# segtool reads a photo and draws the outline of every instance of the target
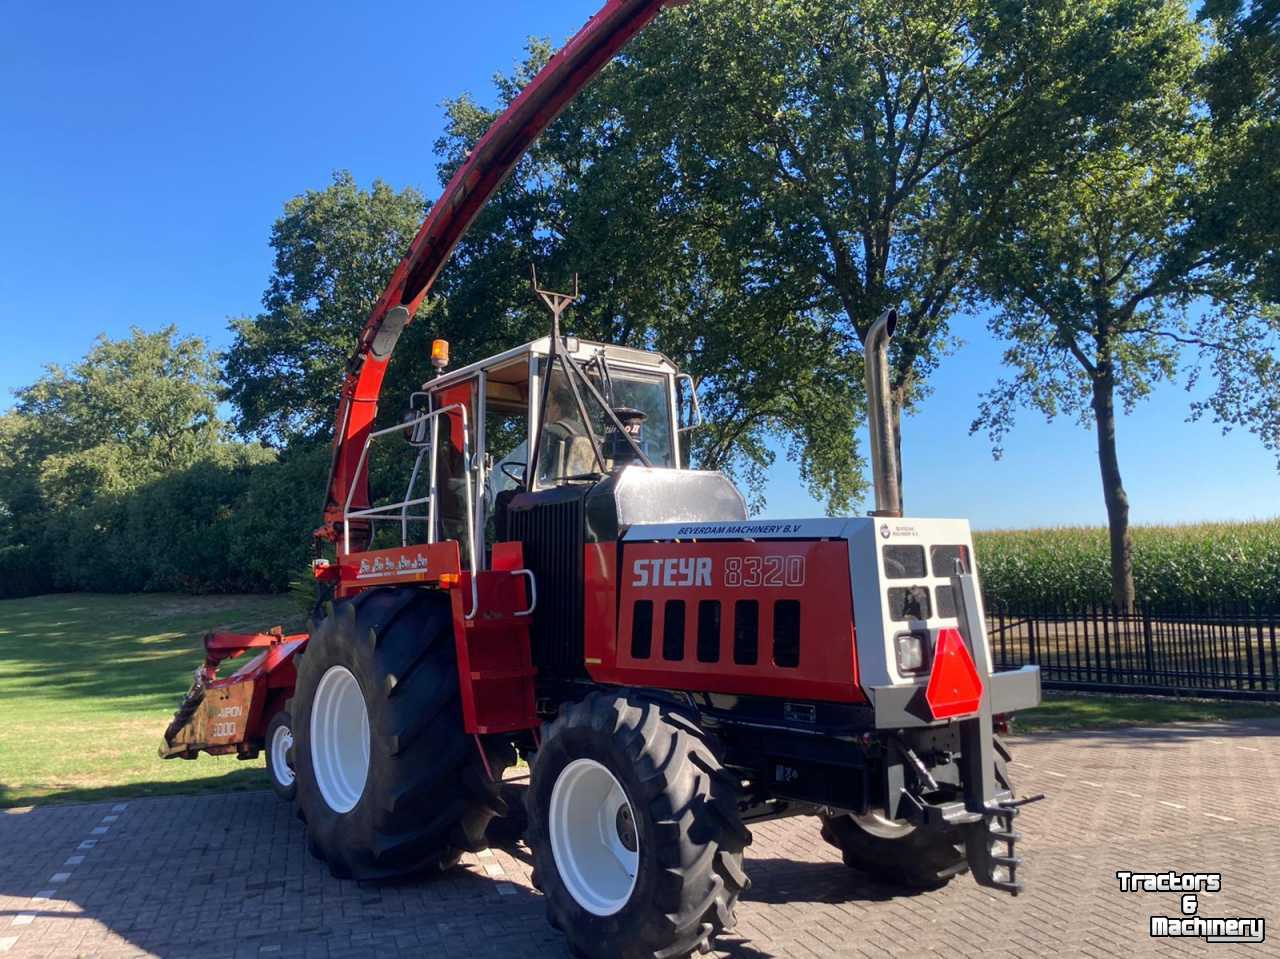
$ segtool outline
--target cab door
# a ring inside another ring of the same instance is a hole
[[[474,551],[476,467],[478,378],[472,378],[432,392],[432,409],[442,412],[431,422],[434,466],[431,511],[431,541],[454,540],[458,542],[463,568],[476,569]]]

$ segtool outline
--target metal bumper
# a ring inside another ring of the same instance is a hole
[[[964,838],[967,861],[979,884],[1017,894],[1022,887],[1015,874],[1020,861],[1013,849],[1019,837],[1011,826],[1020,806],[1041,797],[1016,800],[1006,785],[996,781],[997,762],[993,715],[1036,706],[1041,700],[1040,667],[1030,666],[998,673],[993,671],[974,578],[970,573],[952,576],[953,594],[957,597],[960,628],[983,686],[977,712],[954,720],[960,736],[960,782],[964,800],[933,804],[899,787],[900,799],[890,805],[912,808],[913,818],[925,828],[959,828]],[[935,720],[923,685],[873,687],[871,691],[877,729],[900,730],[940,725],[948,720]],[[996,852],[997,843],[1005,845],[1003,851]]]
[[[943,721],[935,720],[925,699],[925,685],[912,685],[871,687],[876,727],[880,729],[905,729],[935,725]],[[1041,682],[1039,666],[1029,665],[1017,669],[988,674],[984,680],[991,714],[1003,714],[1037,706],[1041,701]]]

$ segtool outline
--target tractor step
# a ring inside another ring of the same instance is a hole
[[[1016,854],[1016,845],[1022,837],[1013,827],[1013,822],[1023,806],[1044,798],[1043,794],[1018,799],[1008,799],[989,806],[980,821],[971,825],[966,840],[966,857],[979,884],[1016,895],[1023,891],[1023,883],[1017,879],[1017,870],[1024,860]],[[1003,850],[997,852],[997,844],[1003,845]]]

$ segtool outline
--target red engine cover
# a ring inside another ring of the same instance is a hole
[[[858,684],[848,547],[840,541],[699,542],[695,543],[622,543],[618,549],[616,565],[587,547],[588,584],[596,567],[619,583],[616,632],[598,610],[588,609],[587,664],[593,678],[602,682],[701,691],[845,702],[866,701]]]

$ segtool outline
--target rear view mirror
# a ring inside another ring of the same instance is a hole
[[[698,401],[696,387],[692,376],[687,373],[681,373],[676,376],[677,385],[678,420],[680,431],[692,430],[702,425],[703,419]],[[678,385],[682,382],[685,384],[683,389]]]

